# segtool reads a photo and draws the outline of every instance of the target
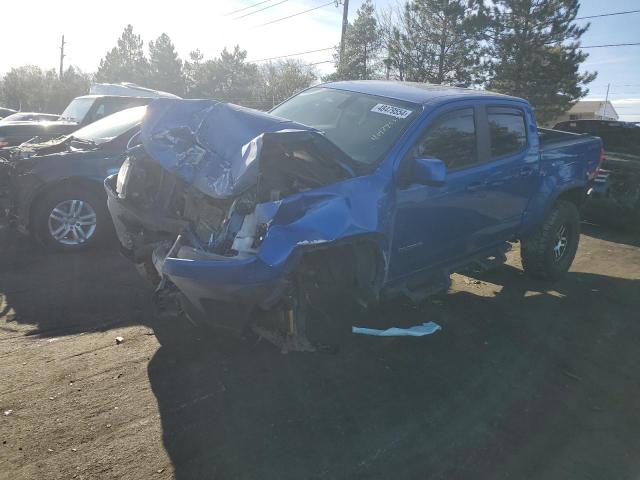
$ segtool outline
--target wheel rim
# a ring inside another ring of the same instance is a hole
[[[566,224],[562,224],[558,230],[555,237],[555,243],[553,248],[554,256],[554,260],[557,262],[561,260],[564,256],[566,252],[568,243],[569,234],[569,230]]]
[[[48,219],[48,227],[51,237],[59,243],[72,246],[84,244],[94,235],[97,224],[97,218],[96,213],[92,206],[86,201],[74,199],[70,199],[61,202],[54,207],[50,213]]]

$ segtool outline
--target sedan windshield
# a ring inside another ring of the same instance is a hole
[[[361,163],[373,164],[380,160],[418,114],[421,108],[419,105],[383,97],[329,88],[320,87],[307,90],[288,100],[274,109],[270,113],[314,128],[323,132],[325,136],[354,160]]]
[[[141,122],[146,112],[146,106],[141,106],[120,111],[95,122],[83,128],[78,130],[73,134],[73,138],[89,141],[98,145],[111,140],[125,133]]]

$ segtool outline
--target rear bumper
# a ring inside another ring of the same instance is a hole
[[[105,188],[108,196],[107,203],[120,241],[125,252],[125,256],[136,263],[152,262],[159,274],[173,283],[196,309],[210,317],[219,302],[239,304],[244,311],[257,306],[267,308],[275,304],[288,289],[287,262],[278,266],[268,265],[255,255],[241,257],[228,257],[205,251],[194,242],[187,223],[136,209],[118,196],[115,190],[115,174],[105,180]]]
[[[610,171],[600,169],[597,173],[596,177],[590,182],[590,188],[588,194],[591,199],[605,198],[609,195],[610,187]]]

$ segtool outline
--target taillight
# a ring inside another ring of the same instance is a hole
[[[604,148],[601,148],[601,150],[598,164],[596,170],[600,170],[604,161],[605,155]]]
[[[605,154],[604,149],[605,148],[601,148],[600,154],[597,166],[596,167],[592,172],[588,174],[588,179],[591,180],[595,179],[598,175],[601,172]]]

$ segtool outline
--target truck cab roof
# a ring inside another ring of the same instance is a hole
[[[359,80],[361,81],[343,81],[326,83],[318,86],[391,98],[402,101],[425,105],[431,105],[460,98],[494,98],[502,100],[509,100],[527,103],[524,99],[488,91],[425,83],[397,81]]]

